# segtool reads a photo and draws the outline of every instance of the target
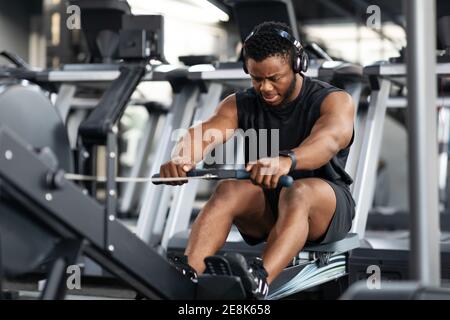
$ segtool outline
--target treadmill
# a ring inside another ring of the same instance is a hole
[[[367,220],[371,218],[372,213],[359,221],[362,238],[361,247],[352,251],[349,261],[350,281],[354,282],[367,278],[367,267],[371,265],[378,265],[382,271],[381,275],[383,280],[403,280],[410,279],[409,268],[411,253],[410,242],[411,234],[409,230],[412,224],[408,222],[408,214],[403,213],[385,214],[376,214],[372,219],[372,226],[375,222],[380,230],[366,230]],[[364,67],[364,74],[369,77],[372,89],[371,98],[374,104],[372,119],[373,124],[363,134],[372,141],[372,153],[363,160],[372,163],[378,158],[381,137],[383,133],[383,124],[387,108],[410,107],[406,97],[391,96],[392,88],[396,83],[406,87],[407,75],[407,66],[403,55],[399,58],[393,59],[389,62],[382,62]],[[440,235],[439,233],[441,279],[448,285],[450,279],[450,234],[448,230],[449,212],[440,213]],[[439,82],[450,75],[450,56],[448,50],[436,58],[436,76]],[[439,149],[439,157],[445,161],[440,161],[440,176],[438,180],[439,190],[442,195],[446,188],[448,148],[441,145]],[[449,111],[450,102],[447,95],[441,93],[434,101],[435,106],[428,106],[431,114],[435,114],[433,108],[437,108],[436,113],[441,118],[447,118]],[[448,29],[442,29],[440,34],[444,44],[449,47],[450,41]],[[370,204],[373,199],[373,189],[368,193],[362,194],[360,199],[366,199],[362,203]],[[441,27],[450,22],[450,17],[443,17],[440,21]],[[371,180],[365,181],[369,186],[375,183]],[[363,208],[367,211],[370,208]]]

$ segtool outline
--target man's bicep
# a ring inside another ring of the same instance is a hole
[[[203,130],[216,130],[220,132],[223,137],[223,142],[227,140],[231,137],[238,126],[237,108],[236,103],[235,95],[233,94],[224,99],[220,104],[216,110],[213,116],[203,123]]]
[[[345,92],[336,92],[331,94],[322,102],[321,109],[321,116],[316,122],[312,130],[311,134],[323,134],[328,135],[335,139],[341,149],[345,148],[350,142],[353,136],[354,116],[355,109],[353,101],[350,95]]]

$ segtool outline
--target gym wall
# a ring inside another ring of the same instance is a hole
[[[18,54],[26,60],[29,58],[29,40],[31,7],[34,7],[33,1],[14,1],[0,0],[0,51],[7,50]]]

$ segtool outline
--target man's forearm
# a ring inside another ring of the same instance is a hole
[[[203,160],[207,153],[208,153],[218,144],[222,143],[221,139],[219,139],[213,135],[208,134],[207,130],[205,131],[205,124],[200,124],[189,129],[188,132],[179,140],[174,149],[172,154],[172,158],[176,157],[195,164]]]
[[[201,133],[198,137],[199,128],[201,130],[201,124],[194,127],[188,129],[188,132],[178,141],[173,150],[172,155],[172,159],[178,159],[195,164],[199,162],[203,159],[203,150],[206,148],[207,144],[203,141]]]
[[[339,144],[337,140],[329,136],[321,135],[322,136],[308,138],[298,147],[293,149],[296,155],[297,161],[296,170],[313,170],[317,169],[321,167],[330,161],[333,156],[340,150]]]

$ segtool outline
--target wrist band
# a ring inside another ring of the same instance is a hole
[[[289,172],[290,173],[295,170],[297,163],[297,159],[294,151],[290,150],[285,150],[287,151],[281,151],[279,152],[279,156],[288,157],[291,159],[291,166]]]

